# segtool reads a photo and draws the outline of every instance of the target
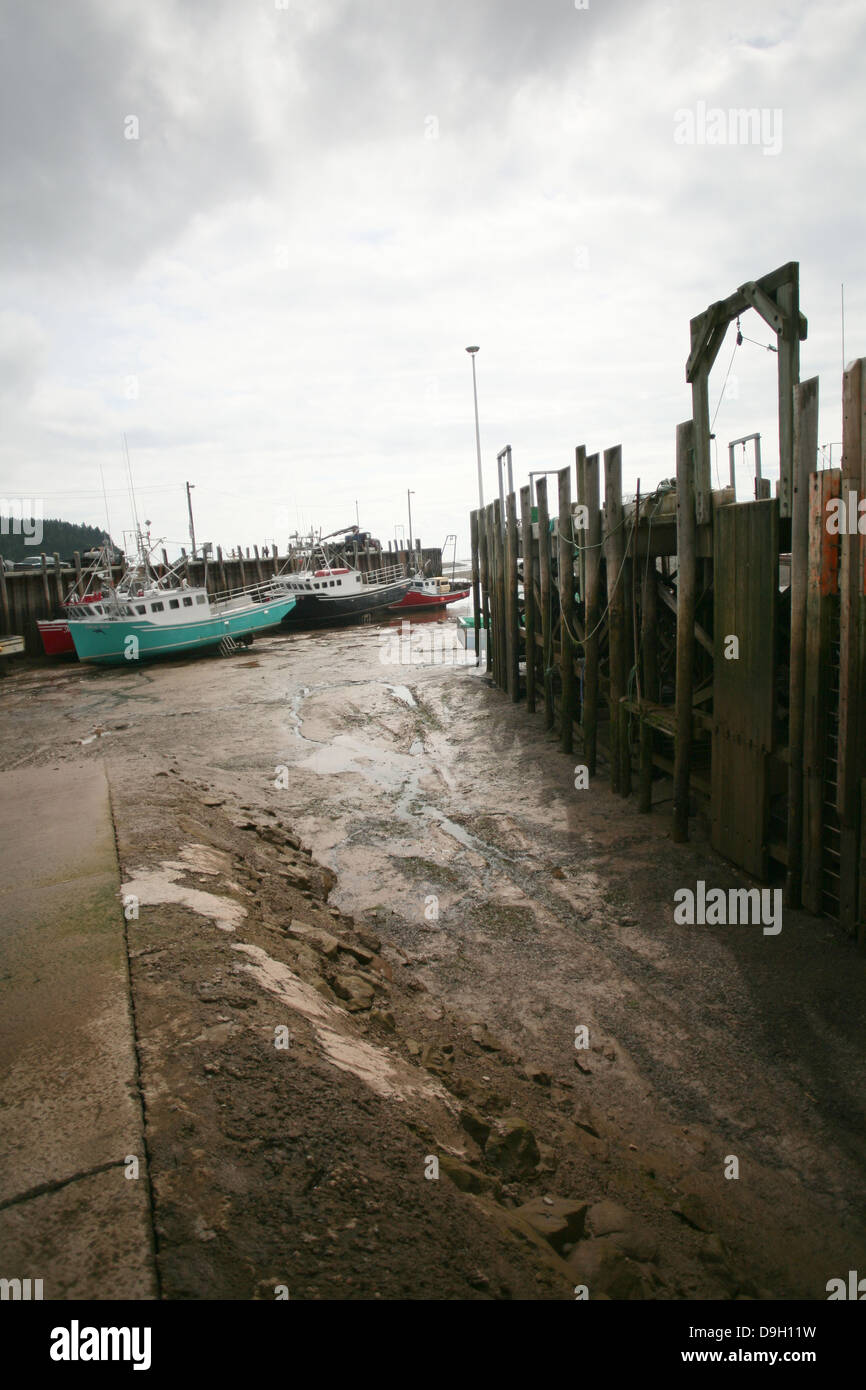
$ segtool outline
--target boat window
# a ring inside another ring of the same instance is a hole
[[[136,605],[136,612],[143,615],[146,611],[146,605]]]
[[[169,609],[179,609],[180,604],[178,599],[169,599]]]
[[[183,597],[183,606],[192,606],[193,602],[192,597]]]
[[[206,600],[205,595],[198,595],[196,598],[196,604],[204,604]]]
[[[330,582],[330,587],[334,587],[336,581],[332,580]]]
[[[164,611],[164,603],[161,601],[157,602],[153,602],[151,605],[151,612],[160,612]]]

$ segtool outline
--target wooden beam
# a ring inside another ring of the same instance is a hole
[[[530,713],[535,713],[536,692],[535,688],[536,648],[535,636],[536,628],[535,584],[535,547],[532,534],[530,486],[526,485],[520,488],[524,595],[525,657],[525,673],[527,708]]]
[[[610,754],[611,788],[613,792],[623,792],[620,701],[626,694],[626,649],[625,600],[623,578],[625,547],[623,531],[622,484],[622,446],[615,446],[604,451],[605,493],[604,516],[608,614]]]
[[[583,722],[584,752],[590,777],[595,777],[597,762],[597,739],[599,676],[600,577],[601,563],[600,462],[598,452],[586,458],[584,471],[585,501],[588,511],[588,527],[584,537],[586,571]]]
[[[689,787],[692,727],[692,708],[697,561],[696,556],[695,491],[695,428],[692,421],[678,424],[676,440],[677,478],[677,553],[678,573],[676,691],[676,727],[674,772],[673,838],[680,843],[689,839]]]
[[[791,279],[778,288],[777,301],[784,314],[783,328],[778,337],[778,394],[780,461],[779,498],[780,517],[790,517],[792,512],[793,482],[794,400],[793,391],[799,380],[799,337],[793,330],[799,305],[799,282],[798,269],[795,264]]]
[[[560,637],[561,712],[560,747],[567,754],[573,753],[573,730],[576,713],[577,694],[575,672],[575,643],[572,636],[575,622],[574,587],[574,548],[572,539],[571,478],[571,467],[565,467],[558,472],[558,602],[561,616]]]
[[[475,665],[480,664],[480,634],[481,628],[480,605],[479,531],[479,515],[477,510],[472,510],[470,515],[471,561],[473,610],[474,622]]]
[[[786,904],[794,908],[801,906],[803,816],[803,744],[806,654],[806,620],[809,560],[809,479],[817,464],[818,401],[819,397],[818,378],[814,377],[795,387],[794,438],[794,465],[792,511],[791,570],[791,626],[789,676],[789,751]]]
[[[513,703],[519,701],[519,644],[518,585],[517,552],[518,548],[515,492],[510,492],[507,497],[506,508],[507,513],[504,580],[505,590],[506,650],[506,686]]]
[[[545,727],[550,730],[554,724],[553,685],[552,666],[553,660],[551,614],[551,555],[546,478],[540,478],[536,484],[539,535],[538,539],[539,551],[543,684],[545,708]]]

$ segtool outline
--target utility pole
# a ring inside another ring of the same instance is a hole
[[[477,466],[478,474],[479,508],[483,509],[484,504],[480,439],[475,361],[475,355],[479,350],[479,346],[475,345],[466,347],[466,352],[470,355],[472,363],[473,393],[474,398]]]
[[[196,552],[196,546],[191,494],[194,486],[187,481],[186,486],[188,504],[189,520],[189,528],[193,560],[197,559]]]
[[[412,524],[411,509],[411,495],[413,495],[413,490],[407,490],[408,515],[409,523],[409,551],[411,556],[413,552]]]

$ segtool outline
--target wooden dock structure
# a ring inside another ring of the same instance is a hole
[[[672,837],[686,841],[694,814],[705,817],[713,847],[757,882],[784,882],[786,904],[834,918],[863,945],[866,935],[866,359],[855,360],[844,373],[841,468],[818,469],[818,379],[799,382],[799,346],[808,328],[799,307],[798,265],[792,262],[712,305],[692,321],[687,377],[693,388],[693,416],[675,427],[676,477],[624,499],[620,445],[593,454],[578,445],[574,464],[560,469],[554,498],[545,478],[508,496],[503,520],[498,501],[471,514],[476,621],[488,620],[487,668],[497,687],[535,712],[592,781],[604,755],[611,789],[624,797],[636,792],[640,812],[650,813],[661,779],[672,781]],[[733,488],[711,488],[708,374],[730,322],[753,306],[778,336],[780,479],[773,498],[766,479],[756,480],[756,499],[737,503]]]

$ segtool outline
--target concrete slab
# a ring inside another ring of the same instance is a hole
[[[118,871],[107,783],[101,761],[22,770],[0,774],[0,843],[4,859],[0,893],[0,1147],[0,1277],[42,1277],[46,1286],[79,1290],[53,1296],[94,1298],[145,1295],[113,1292],[116,1270],[135,1271],[120,1281],[141,1288],[142,1268],[150,1270],[150,1297],[154,1294],[151,1229]],[[122,1164],[129,1154],[138,1156],[141,1178],[127,1181]],[[92,1268],[92,1280],[83,1293],[79,1269]],[[9,1262],[33,1259],[34,1267],[9,1268]],[[101,1200],[112,1219],[102,1219]]]

